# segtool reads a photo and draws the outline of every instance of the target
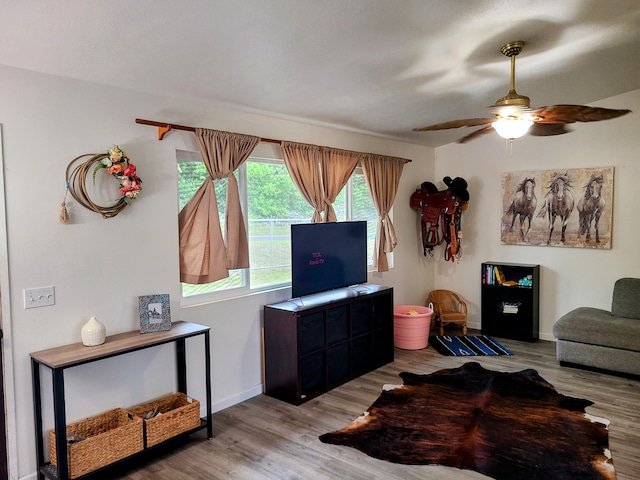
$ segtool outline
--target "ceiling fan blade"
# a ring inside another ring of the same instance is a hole
[[[496,118],[474,118],[470,119],[463,119],[451,121],[446,122],[420,128],[413,129],[413,131],[427,131],[448,129],[464,127],[476,126],[489,124],[495,122]]]
[[[535,119],[534,123],[551,124],[562,124],[580,122],[589,122],[606,120],[616,118],[631,112],[631,110],[625,109],[611,109],[596,107],[591,107],[580,105],[562,105],[557,105],[547,106],[536,109],[532,113]]]
[[[458,143],[462,144],[474,139],[482,135],[490,132],[494,130],[492,126],[493,125],[488,125],[471,133],[459,139],[457,142]]]
[[[565,124],[551,124],[535,123],[529,128],[528,134],[534,136],[551,136],[564,134],[572,132],[567,128]]]

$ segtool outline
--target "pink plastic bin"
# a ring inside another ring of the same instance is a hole
[[[394,346],[401,349],[412,350],[422,349],[427,347],[429,338],[431,318],[433,314],[433,310],[429,307],[412,305],[399,305],[394,307]]]

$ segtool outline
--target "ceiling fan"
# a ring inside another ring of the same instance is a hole
[[[531,109],[529,97],[518,94],[515,89],[515,58],[522,51],[525,41],[514,41],[503,46],[500,52],[511,59],[511,68],[510,89],[507,95],[497,100],[490,108],[495,118],[475,118],[455,120],[419,128],[413,129],[415,131],[431,131],[465,127],[484,126],[458,140],[458,143],[465,143],[495,129],[500,136],[511,141],[528,133],[535,136],[547,136],[563,134],[571,131],[566,128],[566,124],[578,122],[590,122],[611,119],[627,114],[631,111],[627,109],[611,109],[578,105],[571,105],[561,104]]]

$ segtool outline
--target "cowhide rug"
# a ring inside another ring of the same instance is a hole
[[[616,479],[615,473],[608,446],[608,421],[589,416],[584,409],[594,402],[560,394],[532,368],[511,374],[484,369],[478,362],[470,362],[458,368],[445,369],[426,375],[400,373],[405,385],[397,386],[385,385],[380,396],[367,411],[343,429],[319,436],[322,442],[353,447],[373,457],[397,463],[422,465],[435,464],[477,471],[498,480],[539,479]]]

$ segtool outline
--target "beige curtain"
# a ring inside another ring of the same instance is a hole
[[[355,152],[324,147],[322,151],[322,172],[324,211],[324,222],[335,222],[337,219],[333,205],[337,196],[348,181],[356,167],[362,155],[362,154]]]
[[[281,145],[283,153],[285,165],[294,183],[303,196],[314,209],[314,213],[311,221],[314,223],[318,222],[322,222],[323,218],[322,214],[324,210],[325,206],[320,164],[321,164],[320,148],[314,145],[302,144],[283,141]]]
[[[200,188],[179,214],[180,282],[195,284],[204,284],[228,277],[230,269],[249,268],[249,260],[247,236],[239,200],[238,185],[233,173],[248,157],[261,139],[257,137],[220,131],[196,128],[195,133],[209,176]],[[226,248],[221,231],[218,208],[215,195],[214,180],[227,178],[227,190],[225,220]]]
[[[387,255],[393,251],[397,243],[394,227],[388,214],[394,202],[405,160],[398,158],[367,154],[364,154],[361,160],[361,165],[364,171],[365,179],[372,197],[374,205],[379,216],[376,232],[373,261],[374,266],[378,272],[389,271]]]

